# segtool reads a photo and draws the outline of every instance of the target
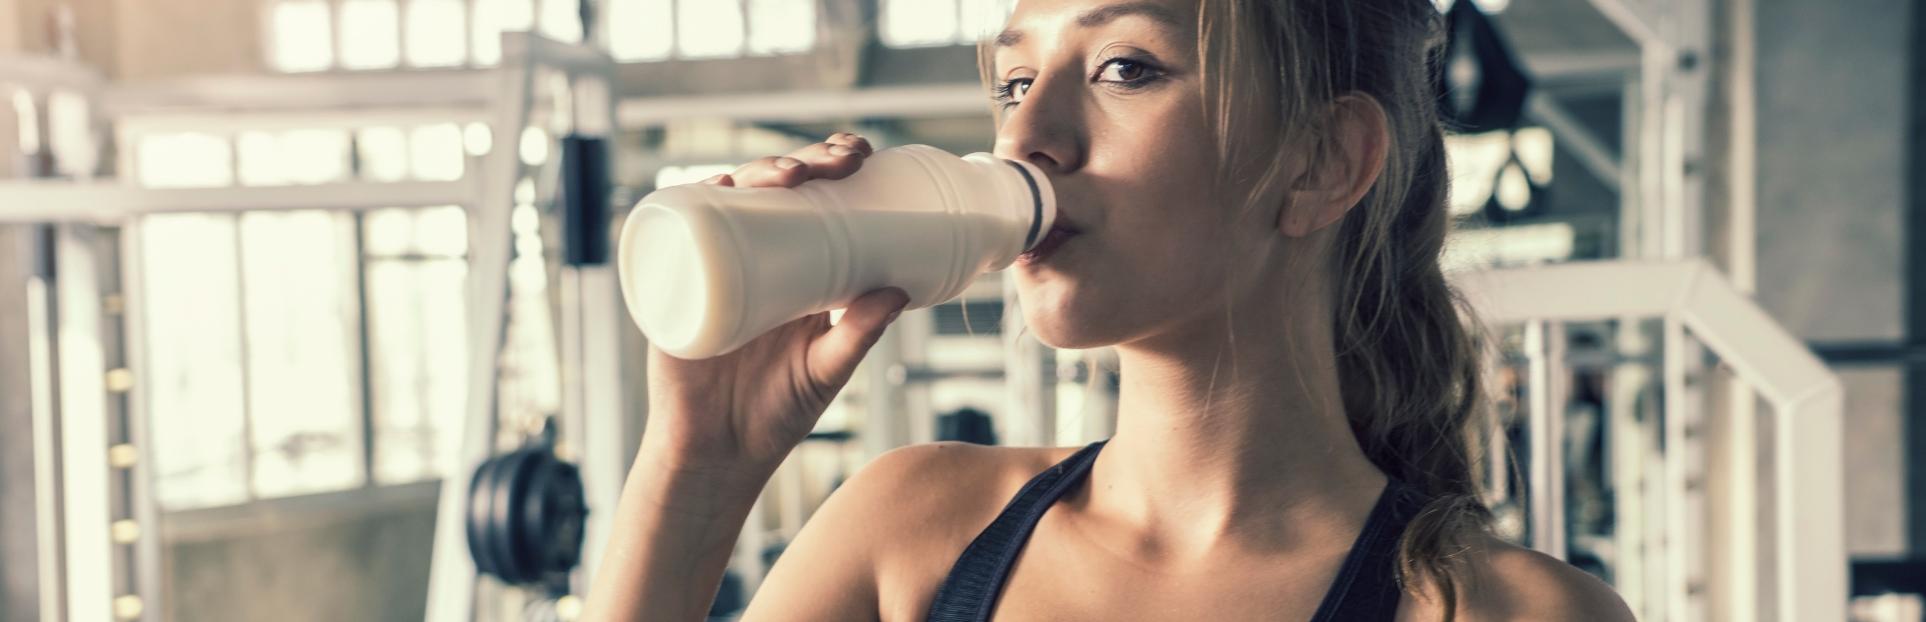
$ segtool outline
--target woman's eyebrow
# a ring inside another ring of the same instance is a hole
[[[1179,30],[1179,20],[1172,10],[1162,5],[1150,2],[1125,2],[1098,7],[1082,13],[1075,19],[1075,23],[1081,28],[1094,28],[1124,16],[1140,16],[1148,18],[1174,30]],[[1000,48],[1018,45],[1026,35],[1023,31],[1013,28],[1005,30],[998,34],[994,41],[995,47]]]

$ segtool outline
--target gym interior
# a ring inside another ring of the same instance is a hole
[[[977,57],[1017,0],[0,0],[0,566],[0,621],[576,620],[608,539],[617,500],[649,420],[647,342],[620,292],[617,233],[639,198],[851,130],[881,148],[921,143],[956,154],[989,151],[995,132]],[[1438,99],[1452,117],[1447,275],[1487,329],[1491,459],[1478,473],[1497,534],[1602,578],[1642,620],[1915,621],[1926,619],[1926,388],[1926,318],[1926,207],[1926,8],[1909,0],[1441,0],[1450,30]],[[1021,446],[1077,446],[1113,434],[1120,377],[1114,349],[1051,349],[1026,330],[1008,275],[992,271],[944,303],[903,313],[763,491],[737,541],[710,617],[734,620],[785,547],[834,489],[873,458],[896,447],[942,440]]]

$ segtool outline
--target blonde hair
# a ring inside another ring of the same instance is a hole
[[[1199,50],[1206,97],[1228,182],[1257,175],[1259,189],[1276,181],[1276,144],[1316,143],[1337,97],[1354,94],[1373,98],[1386,112],[1391,143],[1381,174],[1367,196],[1344,217],[1331,248],[1333,328],[1345,412],[1357,442],[1376,467],[1422,494],[1426,503],[1402,536],[1398,556],[1402,580],[1428,582],[1452,620],[1465,574],[1459,554],[1469,537],[1486,529],[1491,517],[1479,497],[1473,423],[1483,412],[1479,348],[1467,310],[1445,279],[1439,262],[1450,221],[1446,204],[1449,181],[1435,87],[1444,21],[1429,0],[1204,0],[1200,9]],[[1266,121],[1281,124],[1283,137],[1242,131],[1233,93],[1241,84],[1261,84],[1271,91],[1275,115]]]

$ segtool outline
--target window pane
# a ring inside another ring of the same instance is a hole
[[[272,30],[270,34],[271,66],[281,71],[292,72],[324,70],[332,65],[333,49],[330,38],[330,12],[327,3],[317,0],[284,0],[273,5]]]
[[[148,398],[157,475],[156,496],[163,509],[180,509],[242,502],[247,498],[243,432],[244,394],[241,359],[238,278],[234,221],[231,216],[186,214],[150,216],[140,221],[144,283],[144,303],[149,373]]]
[[[880,38],[885,45],[892,47],[917,47],[947,45],[955,43],[959,29],[957,0],[885,0],[882,7]]]
[[[579,0],[541,0],[539,27],[542,34],[557,40],[567,42],[579,42],[582,38]]]
[[[467,224],[465,212],[460,207],[422,208],[372,210],[365,216],[364,251],[365,256],[383,259],[417,255],[435,258],[464,257],[467,251]]]
[[[48,145],[54,156],[60,173],[76,176],[92,172],[97,162],[97,152],[93,139],[91,112],[86,99],[78,93],[67,91],[55,91],[48,97],[48,122],[49,128]]]
[[[420,67],[454,66],[462,64],[466,54],[466,38],[463,33],[465,8],[461,0],[409,0],[406,18],[406,57],[409,65]]]
[[[241,185],[259,186],[264,185],[308,184],[336,182],[346,178],[348,170],[348,139],[344,130],[306,129],[278,133],[244,132],[236,140],[239,163],[239,181]]]
[[[415,178],[426,181],[448,181],[460,179],[463,175],[465,157],[464,138],[461,127],[452,123],[417,127],[413,131],[410,141],[411,171]]]
[[[471,27],[473,60],[475,64],[483,66],[493,65],[499,62],[500,56],[501,11],[500,0],[474,0]]]
[[[356,136],[356,149],[360,176],[368,181],[389,182],[402,180],[408,176],[411,163],[407,135],[398,127],[370,127],[358,130]]]
[[[1015,7],[1015,0],[961,0],[960,11],[961,43],[971,43],[992,37],[1003,29],[1005,22]]]
[[[139,140],[136,155],[139,181],[143,186],[159,188],[212,187],[230,186],[234,183],[233,154],[228,140],[220,136],[198,133],[178,133],[146,136]]]
[[[812,48],[815,42],[816,14],[813,0],[750,0],[750,29],[748,45],[750,54],[780,54],[804,52]]]
[[[38,152],[41,147],[37,114],[37,107],[32,93],[25,89],[18,89],[12,93],[12,103],[18,124],[19,149],[22,154],[33,154]]]
[[[680,0],[677,5],[677,48],[681,56],[695,58],[731,57],[741,54],[744,41],[744,22],[740,4],[733,1],[703,0]]]
[[[668,58],[674,45],[674,25],[670,0],[610,0],[605,4],[606,10],[604,20],[608,27],[610,52],[616,61],[623,62],[654,61]]]
[[[352,487],[359,482],[361,453],[358,294],[354,281],[352,222],[346,214],[315,211],[246,213],[241,218],[245,345],[256,495],[263,496],[289,495]]]
[[[466,388],[465,260],[458,255],[466,250],[466,222],[464,210],[456,207],[425,209],[395,209],[371,211],[366,222],[369,330],[377,483],[397,483],[441,476],[458,447]],[[404,253],[455,254],[446,259],[408,260],[378,259]]]
[[[399,62],[399,17],[395,0],[343,0],[341,6],[340,57],[341,67],[349,69],[378,69],[395,67]]]

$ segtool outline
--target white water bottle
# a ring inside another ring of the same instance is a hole
[[[866,291],[892,286],[905,290],[911,299],[906,309],[929,307],[959,296],[979,274],[1004,268],[1041,241],[1054,222],[1057,204],[1049,181],[1034,165],[978,153],[960,158],[929,146],[912,145],[879,151],[866,158],[858,172],[842,180],[812,180],[793,188],[735,188],[700,183],[663,188],[644,197],[630,213],[619,239],[618,272],[623,295],[633,318],[656,347],[682,359],[703,359],[727,353],[781,324],[816,312],[843,307]]]

